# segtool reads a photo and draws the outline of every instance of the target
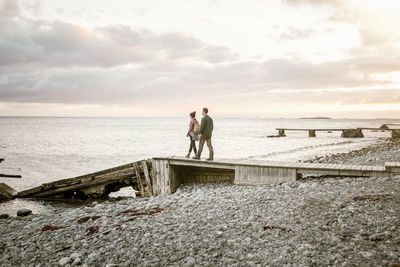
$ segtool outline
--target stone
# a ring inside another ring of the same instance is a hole
[[[307,186],[307,183],[301,183],[298,188],[301,189],[307,188],[308,184]]]
[[[78,259],[81,255],[80,254],[75,252],[76,253],[74,253],[70,255],[70,258],[73,262],[77,257]]]
[[[60,266],[64,266],[70,263],[71,261],[70,257],[64,257],[59,260],[59,264]]]
[[[9,214],[0,214],[0,219],[6,219],[10,217]]]
[[[30,215],[32,212],[32,210],[23,208],[24,209],[19,209],[17,212],[17,216],[22,217]]]
[[[76,266],[81,264],[82,262],[80,258],[74,258],[76,259],[72,262],[71,266]]]
[[[189,258],[188,256],[185,260],[184,266],[186,267],[190,267],[195,266],[196,263],[194,258],[189,256]]]

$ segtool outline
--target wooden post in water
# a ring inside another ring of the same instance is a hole
[[[316,131],[314,130],[309,130],[309,137],[316,137]]]
[[[279,130],[278,131],[278,135],[281,137],[285,137],[286,135],[285,134],[285,130],[281,129]]]
[[[391,134],[391,138],[397,138],[395,139],[400,138],[400,129],[394,129],[390,132],[393,132]]]

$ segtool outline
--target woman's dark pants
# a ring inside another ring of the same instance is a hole
[[[190,137],[190,142],[189,155],[191,152],[193,148],[194,153],[197,153],[196,142],[195,144],[196,140],[197,139],[193,139],[190,135],[189,139]]]

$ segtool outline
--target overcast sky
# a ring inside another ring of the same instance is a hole
[[[67,0],[0,0],[0,115],[115,116],[185,116],[192,110],[200,111],[203,106],[209,107],[211,113],[217,116],[272,117],[329,116],[334,117],[400,117],[400,0],[249,0],[245,1],[223,0],[200,1],[196,0]]]

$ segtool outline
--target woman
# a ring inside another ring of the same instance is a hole
[[[195,117],[196,115],[196,111],[194,111],[189,114],[190,116],[190,120],[189,129],[186,136],[190,138],[190,145],[188,154],[186,156],[187,158],[191,158],[190,157],[191,152],[193,148],[193,150],[196,155],[197,152],[196,143],[195,143],[198,138],[198,134],[195,130],[195,125],[199,123]]]

